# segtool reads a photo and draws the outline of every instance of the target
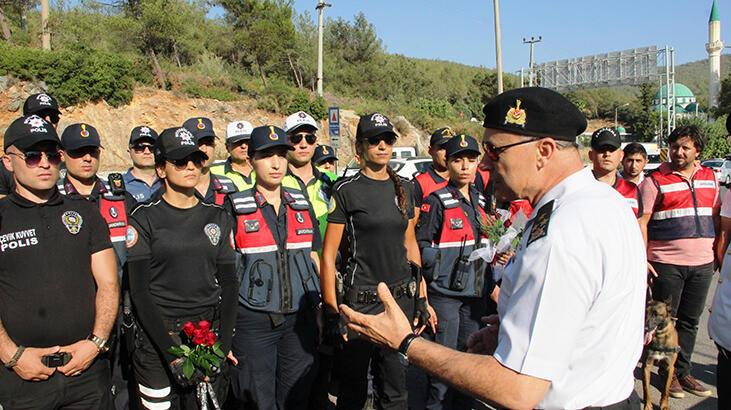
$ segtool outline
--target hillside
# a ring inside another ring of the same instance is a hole
[[[701,106],[706,108],[708,105],[709,67],[708,60],[700,60],[676,66],[676,81],[687,86],[692,90]],[[722,59],[721,74],[723,79],[731,74],[731,55],[724,55]]]

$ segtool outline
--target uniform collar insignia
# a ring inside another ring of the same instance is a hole
[[[535,241],[546,236],[547,236],[550,219],[553,209],[554,199],[545,204],[536,212],[536,216],[532,221],[532,225],[529,238],[526,244],[526,247]]]

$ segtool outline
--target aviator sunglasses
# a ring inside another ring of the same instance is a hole
[[[200,156],[196,155],[192,155],[182,159],[172,160],[166,160],[170,163],[178,170],[181,170],[187,168],[189,162],[193,162],[194,166],[198,168],[202,167],[205,160]]]
[[[145,150],[149,150],[152,153],[154,153],[154,146],[153,144],[145,143],[136,143],[131,146],[131,147],[134,152],[138,154],[142,154]]]
[[[315,143],[317,139],[316,135],[312,134],[293,134],[288,137],[289,141],[293,144],[295,145],[300,143],[304,137],[307,143],[311,145]]]
[[[368,143],[372,146],[378,145],[382,141],[383,141],[388,145],[394,145],[397,139],[395,135],[391,134],[378,134],[380,135],[371,136],[367,138]]]
[[[56,150],[52,151],[27,151],[23,153],[17,153],[11,152],[6,154],[16,156],[24,160],[27,167],[32,168],[38,167],[41,162],[44,155],[50,165],[54,166],[58,166],[61,162],[61,155],[59,151]]]

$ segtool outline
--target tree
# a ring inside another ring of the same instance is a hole
[[[722,80],[720,93],[719,96],[718,106],[715,111],[714,114],[718,116],[731,113],[731,74]]]
[[[699,116],[682,117],[677,120],[677,126],[694,125],[700,128],[705,139],[705,146],[700,159],[722,158],[731,153],[731,148],[727,136],[727,132],[725,128],[726,114],[714,120]]]
[[[480,117],[482,114],[482,108],[488,101],[497,95],[497,73],[493,71],[487,71],[476,74],[471,81],[471,87],[468,92],[465,103],[469,107],[473,117]],[[504,77],[504,90],[508,90],[515,87],[513,81],[508,77]]]
[[[633,133],[640,141],[647,142],[652,141],[656,135],[657,124],[658,120],[658,114],[653,109],[652,103],[655,93],[655,87],[653,84],[645,83],[640,85],[640,92],[636,99],[633,103],[631,107],[633,113],[632,120]]]

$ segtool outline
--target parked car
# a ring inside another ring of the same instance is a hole
[[[727,185],[731,184],[731,160],[727,159],[710,159],[701,162],[701,165],[711,168],[714,172],[718,181],[722,184]]]
[[[660,158],[659,154],[648,154],[648,161],[646,165],[645,166],[644,171],[645,175],[649,175],[649,173],[653,171],[659,167],[662,162]]]
[[[392,158],[396,159],[400,159],[411,158],[416,157],[416,151],[414,147],[394,147],[393,150],[392,154]]]

